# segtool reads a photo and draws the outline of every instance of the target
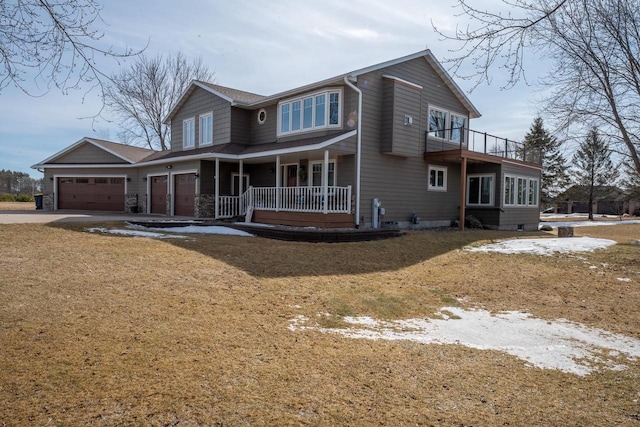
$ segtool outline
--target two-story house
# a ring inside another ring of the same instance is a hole
[[[171,126],[171,150],[158,152],[86,137],[33,167],[45,171],[44,209],[78,209],[132,211],[171,216],[222,218],[242,216],[254,222],[300,226],[333,227],[379,227],[386,224],[419,227],[448,226],[471,214],[489,228],[534,230],[538,228],[540,166],[534,153],[528,153],[513,141],[470,130],[469,122],[480,114],[428,49],[414,54],[344,74],[270,96],[264,96],[194,80],[166,119]]]

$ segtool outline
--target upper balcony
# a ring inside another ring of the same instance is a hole
[[[473,162],[486,163],[502,163],[507,160],[540,167],[542,158],[541,149],[528,148],[522,143],[486,133],[463,128],[451,128],[441,130],[425,132],[424,151],[424,159],[451,161],[460,161],[463,157]]]

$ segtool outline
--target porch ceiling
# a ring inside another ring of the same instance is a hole
[[[540,165],[535,163],[525,162],[513,159],[508,159],[501,157],[463,149],[456,149],[452,150],[424,152],[423,156],[425,161],[439,161],[455,163],[462,163],[465,158],[468,165],[469,164],[479,164],[486,163],[495,164],[514,163],[526,167],[538,169],[541,169]]]

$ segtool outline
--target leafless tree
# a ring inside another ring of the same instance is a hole
[[[89,85],[88,92],[96,87],[101,88],[108,79],[99,62],[111,60],[119,64],[120,60],[140,53],[129,48],[119,50],[102,42],[104,33],[99,30],[101,6],[96,0],[1,0],[0,5],[0,91],[10,85],[14,85],[27,94],[33,96],[40,96],[46,93],[52,88],[59,88],[63,93]],[[32,78],[35,86],[27,81]]]
[[[471,0],[457,0],[461,15],[470,18],[473,26],[458,28],[453,35],[441,33],[445,38],[461,41],[461,46],[450,60],[453,72],[459,77],[474,78],[476,85],[489,81],[496,68],[507,71],[507,77],[502,87],[510,88],[520,81],[526,81],[526,60],[535,54],[549,62],[552,67],[542,81],[549,95],[545,104],[546,116],[557,119],[557,124],[568,129],[578,126],[582,131],[596,125],[606,137],[616,143],[617,150],[640,172],[640,5],[637,0],[501,0],[509,12],[490,12],[471,6]],[[463,74],[463,64],[469,62],[473,65],[471,73]]]
[[[170,128],[163,121],[193,80],[212,81],[214,75],[200,58],[190,61],[180,52],[174,55],[149,57],[143,54],[139,56],[131,67],[113,76],[112,81],[105,92],[105,102],[108,109],[118,116],[122,130],[121,139],[130,144],[144,146],[158,150],[168,150],[170,146]]]

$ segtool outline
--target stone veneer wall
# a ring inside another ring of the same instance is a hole
[[[138,203],[138,198],[137,194],[130,194],[132,193],[125,195],[125,210],[126,212],[137,213],[139,212]]]
[[[201,194],[195,196],[194,216],[198,218],[213,218],[215,215],[215,195],[211,194]]]
[[[54,195],[52,194],[43,194],[43,211],[53,211],[54,209]]]

